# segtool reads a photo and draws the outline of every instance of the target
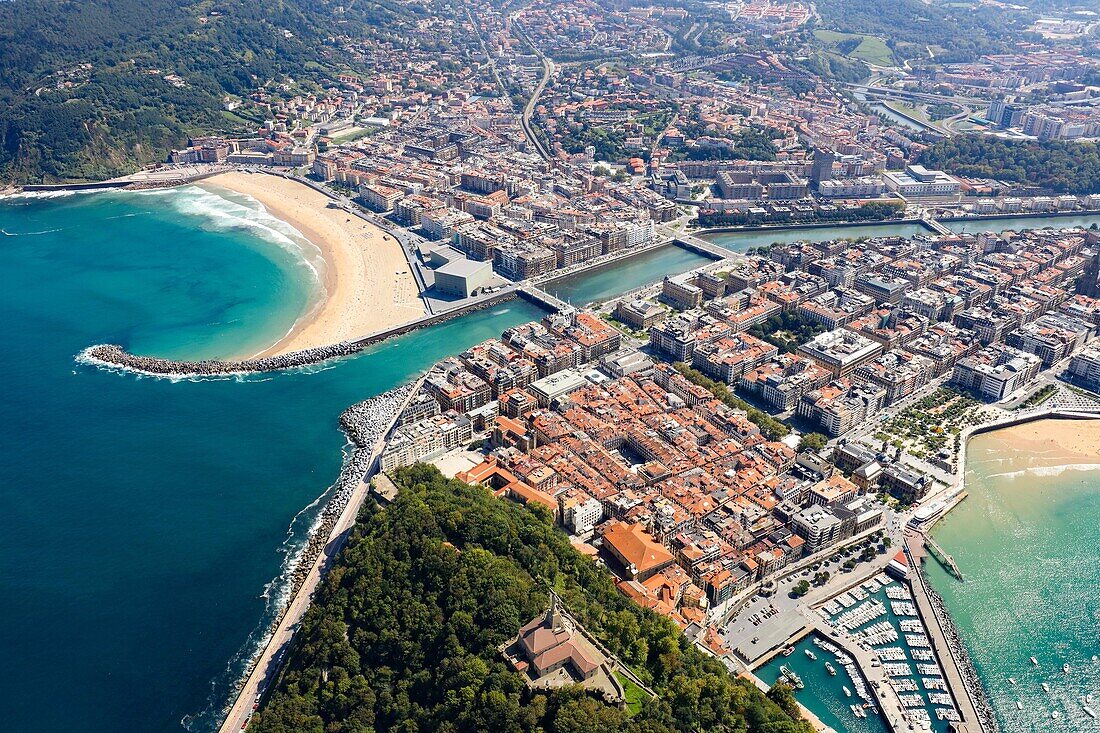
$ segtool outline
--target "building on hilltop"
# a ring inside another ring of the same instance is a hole
[[[577,684],[599,694],[611,704],[622,704],[625,699],[625,691],[613,672],[617,662],[605,656],[587,635],[584,629],[565,613],[556,594],[551,591],[551,604],[548,610],[522,627],[516,637],[500,647],[500,651],[512,668],[523,676],[527,686],[533,689],[554,689]]]

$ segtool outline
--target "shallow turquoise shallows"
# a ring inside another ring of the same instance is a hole
[[[969,445],[966,480],[969,497],[936,526],[935,537],[957,562],[967,580],[960,584],[933,560],[928,560],[927,573],[947,604],[984,683],[1004,733],[1094,731],[1100,727],[1084,710],[1085,704],[1100,714],[1100,661],[1093,661],[1100,652],[1100,570],[1096,548],[1100,525],[1100,466],[1074,463],[1054,456],[1022,454],[993,433],[975,438]],[[1096,702],[1084,703],[1085,695],[1092,695]]]
[[[542,313],[518,301],[382,344],[364,355],[298,372],[198,382],[140,378],[78,365],[73,356],[93,342],[118,342],[140,353],[206,357],[249,354],[280,337],[317,297],[318,287],[293,232],[244,198],[219,196],[191,187],[168,192],[75,194],[53,198],[11,198],[0,201],[0,244],[4,246],[0,311],[5,331],[0,362],[0,432],[0,689],[4,689],[3,730],[30,732],[179,731],[185,718],[192,730],[210,730],[216,710],[268,620],[285,558],[299,549],[318,506],[314,501],[338,475],[344,442],[336,418],[346,406],[404,382],[437,359]]]

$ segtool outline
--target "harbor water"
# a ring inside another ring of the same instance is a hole
[[[970,653],[1005,733],[1100,730],[1100,724],[1085,711],[1086,706],[1100,714],[1100,633],[1100,570],[1095,549],[1100,525],[1100,465],[1054,449],[1025,449],[999,432],[973,438],[968,447],[966,486],[969,496],[937,525],[933,536],[963,569],[966,581],[960,584],[931,558],[926,562],[927,575],[943,598]],[[1100,432],[1090,425],[1094,438],[1100,441]]]
[[[858,641],[864,643],[881,664],[897,694],[914,729],[948,733],[950,716],[940,715],[944,711],[955,711],[937,659],[932,651],[909,590],[904,584],[881,575],[834,597],[816,611],[848,637],[844,644],[854,650]],[[861,688],[870,694],[865,677],[856,683],[838,655],[819,642],[833,640],[810,637],[802,641],[791,655],[776,657],[757,672],[769,685],[782,676],[781,666],[785,665],[799,675],[806,688],[794,692],[802,704],[839,731],[872,731],[889,729],[879,713],[866,709],[866,718],[855,715],[850,705],[860,703]],[[837,674],[829,676],[826,662],[832,665]],[[812,660],[805,650],[812,652],[817,658]],[[854,693],[850,696],[844,692],[845,687]],[[926,723],[919,722],[922,714]]]
[[[2,414],[0,510],[0,686],[5,690],[4,729],[31,733],[82,732],[211,730],[247,656],[255,651],[278,600],[286,560],[300,549],[321,504],[315,501],[338,476],[344,439],[337,418],[347,406],[408,381],[432,362],[543,313],[519,300],[377,345],[361,355],[298,371],[235,379],[174,382],[100,370],[75,363],[76,353],[93,342],[118,342],[139,353],[181,357],[237,355],[255,350],[281,336],[316,297],[316,281],[280,223],[231,197],[215,200],[196,187],[150,194],[106,193],[0,199],[6,276],[0,306],[6,329],[0,366]]]
[[[891,733],[880,715],[869,712],[865,718],[857,718],[849,708],[857,699],[847,696],[842,689],[846,686],[852,690],[852,683],[834,655],[828,653],[813,644],[810,635],[793,646],[795,650],[789,657],[777,656],[753,673],[770,687],[783,675],[779,667],[786,666],[797,674],[803,682],[804,689],[795,691],[796,699],[805,707],[812,711],[821,721],[839,733]],[[839,673],[835,676],[829,675],[824,665],[826,661],[830,662]],[[816,654],[818,660],[812,660],[804,654],[807,649]]]

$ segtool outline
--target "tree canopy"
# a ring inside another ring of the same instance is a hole
[[[485,489],[444,478],[435,468],[419,465],[398,471],[393,478],[400,490],[395,502],[387,507],[366,505],[350,539],[307,614],[272,695],[249,729],[260,733],[383,731],[552,731],[556,733],[599,731],[665,733],[707,730],[746,733],[809,733],[810,728],[779,692],[774,701],[693,646],[670,621],[634,604],[616,589],[608,572],[575,550],[541,509],[530,510],[494,497]],[[602,703],[578,688],[532,693],[496,650],[549,604],[547,584],[553,585],[575,618],[657,692],[634,713]]]
[[[1030,184],[1061,193],[1100,193],[1100,147],[1095,143],[1054,140],[1046,141],[1013,141],[981,135],[961,135],[937,142],[921,153],[921,162],[930,167],[941,168],[956,175],[992,178],[1009,182]]]

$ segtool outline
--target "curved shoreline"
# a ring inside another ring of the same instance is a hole
[[[370,478],[385,439],[393,428],[409,399],[420,387],[422,378],[355,404],[340,414],[340,428],[352,445],[352,452],[346,456],[337,479],[321,496],[331,495],[311,524],[307,539],[299,551],[287,561],[277,580],[286,587],[280,594],[272,617],[256,641],[250,637],[242,651],[255,644],[256,648],[250,654],[218,713],[219,730],[240,730],[252,715],[252,702],[266,693],[279,672],[301,616],[312,604],[313,594],[342,548],[366,495],[365,487]]]
[[[230,192],[250,198],[269,215],[291,228],[310,249],[302,254],[308,262],[315,252],[323,265],[317,268],[322,290],[282,337],[254,354],[254,358],[282,355],[349,340],[359,334],[387,328],[425,313],[424,305],[401,244],[381,227],[343,207],[330,195],[291,177],[270,174],[226,171],[202,180],[200,187],[218,196]]]
[[[994,733],[1000,731],[1000,720],[984,682],[973,661],[964,635],[959,632],[947,604],[925,575],[923,569],[917,568],[921,581],[961,677],[979,718],[978,722],[983,731]],[[1009,416],[1004,419],[970,427],[963,431],[957,456],[959,477],[954,487],[955,497],[965,497],[966,464],[968,444],[972,438],[1014,428],[1036,422],[1049,421],[1094,421],[1100,419],[1100,414],[1068,410],[1045,408],[1035,412]],[[929,535],[937,524],[962,502],[958,498],[921,530]]]

